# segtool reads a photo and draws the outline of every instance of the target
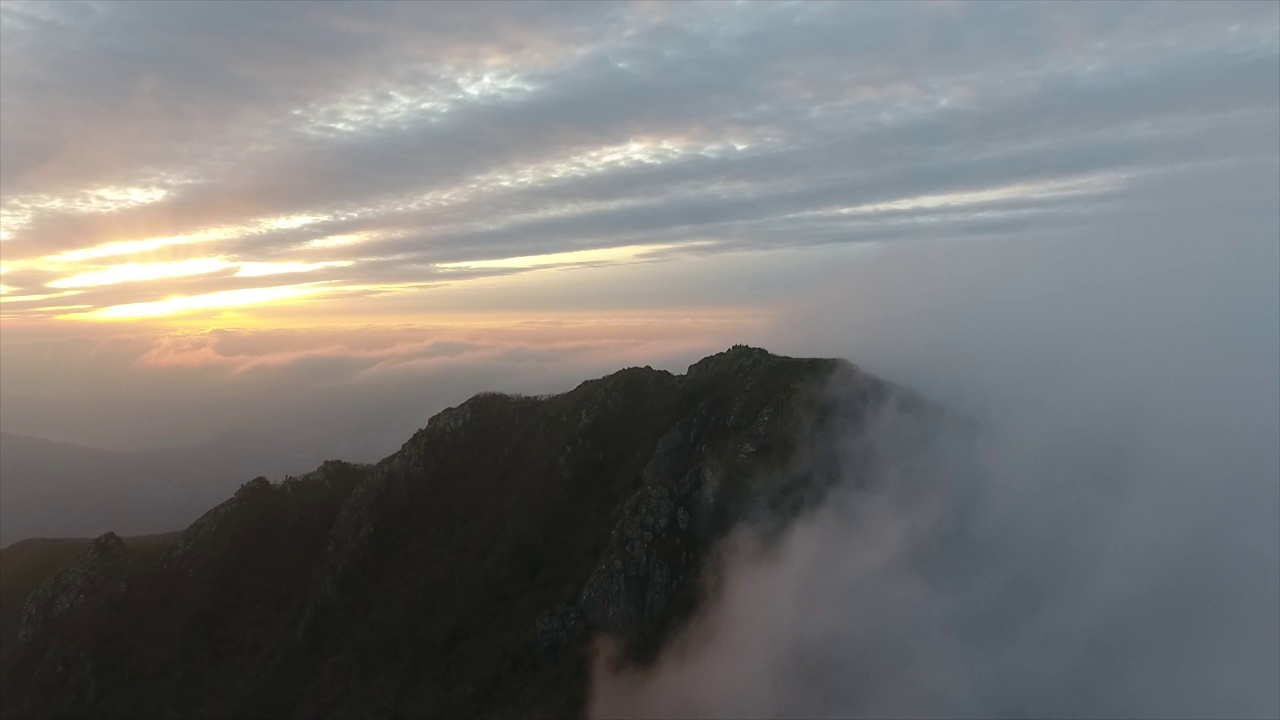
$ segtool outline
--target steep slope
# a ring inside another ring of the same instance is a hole
[[[858,459],[837,455],[827,436],[856,434],[887,403],[921,415],[935,412],[914,396],[840,361],[784,358],[741,346],[698,362],[683,376],[634,367],[545,399],[483,394],[432,418],[401,450],[372,467],[330,461],[312,473],[277,485],[256,478],[193,524],[158,558],[148,560],[107,535],[31,596],[23,615],[20,642],[0,657],[0,710],[7,716],[444,716],[571,715],[580,711],[586,692],[586,643],[594,633],[614,634],[637,662],[649,657],[698,602],[699,578],[715,542],[740,521],[778,527],[810,505]]]

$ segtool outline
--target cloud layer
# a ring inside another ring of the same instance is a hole
[[[894,4],[487,4],[482,7],[408,3],[296,5],[105,3],[7,3],[3,12],[4,133],[0,141],[0,180],[3,184],[5,315],[11,319],[200,316],[287,300],[366,308],[366,315],[431,308],[433,287],[531,270],[503,259],[547,256],[537,267],[646,262],[904,238],[1008,236],[1051,228],[1089,228],[1097,211],[1124,203],[1132,181],[1200,164],[1255,160],[1277,126],[1280,98],[1280,19],[1272,4],[1096,4],[1078,8],[997,3]],[[490,295],[516,308],[521,299],[496,287]],[[152,305],[175,294],[187,302]]]

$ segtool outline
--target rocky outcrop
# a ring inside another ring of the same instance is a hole
[[[808,372],[795,373],[794,362],[755,348],[739,346],[691,365],[684,381],[701,390],[699,403],[659,438],[644,467],[639,488],[625,502],[600,559],[577,597],[538,617],[534,639],[542,662],[555,658],[594,632],[606,632],[627,639],[670,626],[681,619],[671,603],[679,594],[696,594],[709,549],[735,524],[750,523],[776,530],[819,500],[843,468],[798,442],[826,432],[841,432],[858,423],[896,393],[845,362],[820,362]],[[750,392],[757,385],[777,387],[785,379],[784,391]],[[835,386],[815,385],[814,380],[831,376]],[[715,388],[733,388],[733,393],[717,394]]]
[[[680,584],[689,579],[690,552],[694,545],[687,529],[681,530],[677,525],[676,505],[668,488],[660,486],[650,486],[641,489],[623,508],[623,516],[612,533],[602,562],[588,580],[579,600],[579,608],[588,627],[609,632],[627,632],[656,621]]]
[[[67,567],[35,589],[25,604],[18,632],[19,643],[25,641],[87,602],[121,598],[127,589],[126,575],[131,554],[122,540],[113,533],[108,532],[94,540],[90,546]]]

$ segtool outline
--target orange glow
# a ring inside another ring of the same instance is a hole
[[[320,282],[293,285],[220,291],[200,295],[171,297],[164,300],[110,306],[91,311],[57,316],[58,319],[109,320],[150,318],[197,313],[210,310],[276,303],[305,297],[332,290]]]
[[[0,303],[6,304],[37,301],[80,294],[81,291],[74,290],[52,293],[30,294],[15,295],[8,292],[0,296]]]
[[[38,259],[34,264],[63,263],[71,263],[98,258],[147,252],[174,245],[196,244],[234,237],[236,233],[234,229],[224,229],[220,228],[182,235],[151,238],[141,240],[117,241],[75,250],[68,251]]]
[[[50,282],[45,285],[52,288],[72,288],[95,287],[122,283],[181,277],[213,273],[227,268],[231,265],[219,257],[205,257],[172,262],[142,263],[137,262],[111,266],[103,270],[85,272]]]

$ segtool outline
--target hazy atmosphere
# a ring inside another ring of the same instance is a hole
[[[675,368],[733,342],[754,342],[779,352],[841,353],[863,362],[938,334],[896,319],[903,306],[959,312],[945,292],[966,290],[991,307],[1023,304],[1007,294],[1026,264],[1055,263],[1045,245],[1064,242],[1063,285],[1090,297],[1095,273],[1112,272],[1122,295],[1084,311],[1122,316],[1147,281],[1180,286],[1168,273],[1181,271],[1207,295],[1196,310],[1225,316],[1209,325],[1268,372],[1274,367],[1276,166],[1280,75],[1275,4],[1141,4],[558,4],[4,3],[2,33],[3,377],[0,427],[9,432],[120,450],[196,443],[229,429],[286,434],[321,445],[378,426],[348,452],[372,460],[442,407],[483,389],[551,391],[629,363]],[[1174,208],[1193,216],[1206,230],[1187,240],[1218,260],[1181,264],[1163,226]],[[865,343],[830,326],[847,315],[898,325],[892,337]],[[850,273],[900,293],[835,300]],[[1090,242],[1136,267],[1121,271]],[[922,240],[940,249],[898,258]],[[1149,245],[1123,252],[1135,235]]]
[[[1280,3],[1077,3],[428,3],[2,2],[0,9],[0,431],[119,453],[252,445],[263,470],[229,464],[233,479],[310,469],[326,458],[373,462],[398,449],[430,416],[483,390],[548,394],[633,364],[682,373],[691,362],[740,342],[796,357],[840,357],[929,398],[978,428],[906,458],[885,450],[875,481],[843,490],[767,548],[747,529],[724,555],[717,595],[653,669],[618,668],[597,657],[588,712],[601,717],[1277,717],[1280,702]],[[64,533],[62,524],[29,517],[4,539]],[[899,431],[890,417],[870,437],[890,449]]]

